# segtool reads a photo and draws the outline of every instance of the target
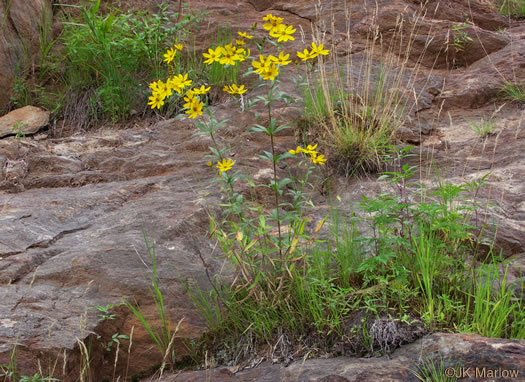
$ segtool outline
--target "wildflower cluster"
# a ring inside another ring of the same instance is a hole
[[[296,155],[302,153],[306,154],[307,158],[311,160],[313,164],[318,164],[323,165],[325,164],[327,160],[323,154],[319,154],[316,150],[316,149],[318,145],[316,144],[314,145],[308,145],[306,149],[302,148],[299,146],[294,150],[289,150],[289,154]]]
[[[228,298],[235,299],[253,286],[254,293],[261,295],[267,291],[266,285],[281,286],[300,265],[300,260],[304,258],[304,252],[300,249],[313,242],[315,234],[320,230],[324,221],[318,224],[311,235],[306,228],[309,220],[303,210],[312,204],[309,192],[314,189],[314,175],[328,159],[317,151],[317,144],[282,152],[276,146],[276,136],[282,131],[291,127],[275,116],[275,104],[286,105],[296,100],[279,89],[281,71],[293,61],[285,43],[295,40],[296,29],[282,18],[269,14],[264,17],[264,36],[258,37],[239,31],[234,41],[215,47],[211,47],[203,53],[204,63],[211,66],[210,74],[228,68],[228,72],[236,73],[242,67],[248,67],[246,75],[257,74],[257,82],[254,86],[263,91],[254,96],[250,96],[250,89],[234,80],[222,84],[222,90],[238,98],[242,111],[250,110],[254,105],[261,105],[265,110],[264,119],[255,111],[254,116],[258,122],[249,130],[265,137],[268,149],[257,156],[271,172],[271,179],[265,184],[258,184],[241,172],[229,148],[219,140],[220,129],[228,120],[218,121],[209,107],[198,100],[202,93],[210,90],[204,86],[186,91],[184,99],[189,118],[197,118],[195,125],[198,129],[197,135],[205,136],[210,143],[210,152],[206,157],[206,165],[220,176],[214,180],[220,184],[225,199],[219,204],[222,214],[220,218],[211,217],[210,229],[226,256],[230,258],[238,272],[228,289],[231,294]],[[246,192],[239,192],[239,183],[245,179],[254,192],[249,194],[254,196],[261,187],[267,188],[272,195],[270,204],[258,204],[256,200],[249,202],[245,199]],[[328,54],[322,45],[312,44],[312,49],[305,52],[310,58]],[[285,174],[281,162],[293,160],[300,171]],[[306,160],[295,160],[297,154],[303,155]],[[257,52],[252,58],[251,51]],[[271,45],[272,51],[266,50]],[[214,293],[222,293],[214,289]]]
[[[244,39],[236,40],[237,47],[231,43],[223,46],[219,46],[214,49],[210,48],[208,49],[208,53],[203,53],[203,57],[207,59],[203,62],[209,65],[213,64],[214,62],[218,62],[223,65],[236,65],[237,62],[243,62],[249,57],[251,53],[249,49],[242,48],[245,43]]]
[[[273,187],[275,194],[276,209],[272,219],[277,221],[279,236],[277,246],[282,254],[282,239],[280,229],[281,219],[279,213],[283,181],[277,182],[276,163],[292,155],[304,154],[312,165],[324,165],[327,160],[324,155],[318,153],[316,145],[303,148],[298,146],[296,150],[291,150],[287,153],[278,155],[275,151],[274,136],[280,131],[289,127],[285,125],[278,126],[276,121],[271,115],[271,103],[278,100],[289,102],[292,98],[281,92],[275,91],[279,83],[277,79],[281,69],[291,63],[290,55],[284,48],[283,43],[295,40],[294,34],[297,30],[293,26],[285,23],[283,18],[268,14],[263,19],[263,28],[269,34],[258,40],[246,32],[239,31],[237,37],[233,42],[208,49],[203,55],[205,64],[210,65],[216,64],[226,67],[239,67],[240,63],[251,60],[250,72],[257,74],[262,81],[259,86],[265,85],[268,90],[268,97],[257,97],[253,100],[243,98],[249,90],[242,84],[233,83],[224,85],[223,90],[229,94],[239,96],[243,111],[259,101],[264,101],[269,110],[270,120],[267,126],[256,125],[252,130],[268,135],[271,142],[272,152],[261,157],[270,160],[274,174]],[[216,168],[232,203],[242,204],[243,197],[234,191],[234,183],[240,178],[239,171],[231,172],[236,162],[228,158],[228,149],[220,147],[216,138],[216,132],[226,121],[219,122],[214,119],[212,113],[201,99],[211,88],[204,85],[192,88],[192,80],[188,78],[188,74],[171,74],[175,70],[170,70],[170,78],[166,81],[158,80],[150,84],[152,91],[149,104],[152,108],[161,108],[167,98],[176,93],[183,96],[185,112],[191,120],[201,116],[205,110],[209,117],[195,122],[201,134],[210,137],[212,142],[209,166]],[[321,44],[312,43],[312,47],[296,54],[304,61],[326,54],[330,52]],[[182,44],[176,44],[168,49],[164,56],[164,62],[172,68],[177,59],[177,54],[183,49]],[[263,52],[264,41],[269,41],[278,49],[274,54]],[[250,43],[255,39],[255,47],[258,51],[257,58],[251,57]],[[241,211],[241,206],[235,211]]]
[[[309,50],[305,48],[303,52],[297,52],[297,57],[301,59],[303,61],[307,61],[315,58],[320,55],[326,55],[330,54],[328,49],[324,49],[324,44],[320,44],[318,45],[317,46],[315,42],[312,42],[311,47],[312,45],[311,50]]]
[[[152,109],[158,108],[159,110],[164,104],[166,99],[172,96],[174,92],[182,95],[187,87],[191,87],[193,80],[188,78],[188,74],[172,74],[173,63],[178,52],[183,50],[183,44],[174,44],[174,46],[169,48],[164,55],[164,62],[170,66],[170,77],[165,81],[159,80],[152,82],[149,86],[153,94],[149,98],[149,104]],[[204,103],[200,100],[199,96],[204,96],[212,88],[201,85],[200,87],[190,88],[184,95],[184,102],[183,107],[185,108],[189,118],[195,118],[200,115],[202,115]]]

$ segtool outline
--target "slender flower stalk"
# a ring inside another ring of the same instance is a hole
[[[276,211],[276,217],[278,229],[278,241],[279,253],[281,260],[283,256],[282,247],[282,238],[280,216],[279,205],[280,207],[279,196],[279,192],[277,180],[277,175],[275,153],[274,133],[272,129],[270,134],[272,157],[274,188],[275,201]],[[268,120],[269,128],[271,129],[272,116],[271,109],[271,103],[272,91],[274,83],[273,81],[267,85],[268,91],[268,103],[267,107],[268,111]]]

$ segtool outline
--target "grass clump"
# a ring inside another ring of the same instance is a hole
[[[505,99],[512,101],[518,102],[525,103],[525,85],[521,85],[513,82],[505,82],[505,83],[501,91],[501,93]]]
[[[443,359],[435,360],[431,358],[425,358],[419,361],[417,366],[417,370],[411,370],[412,374],[420,381],[425,382],[457,382],[457,376],[461,376],[461,370],[459,365],[455,365],[454,367],[447,367],[446,364],[447,364]]]
[[[504,15],[510,16],[525,17],[525,0],[497,0],[496,5],[499,9],[500,13]]]
[[[478,122],[469,122],[470,125],[472,129],[478,136],[483,138],[484,137],[494,134],[496,123],[494,120],[482,120]]]
[[[303,138],[316,137],[329,147],[332,155],[331,163],[345,175],[376,171],[382,168],[387,147],[392,144],[397,130],[405,124],[407,117],[419,99],[419,92],[414,88],[425,48],[418,58],[414,60],[413,43],[417,25],[422,15],[414,15],[413,20],[398,19],[393,32],[387,38],[375,24],[369,27],[362,52],[355,54],[332,54],[328,60],[313,53],[315,44],[324,40],[318,33],[311,52],[306,50],[299,58],[307,63],[298,82],[302,88],[305,111]],[[344,52],[351,52],[354,48],[354,38],[348,33]],[[335,44],[330,50],[337,52]],[[414,62],[409,65],[410,56]],[[406,28],[412,22],[414,26]],[[347,30],[351,30],[348,23]]]

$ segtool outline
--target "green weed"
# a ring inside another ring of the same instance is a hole
[[[417,366],[417,370],[410,370],[420,381],[425,382],[453,382],[457,381],[457,377],[454,376],[459,374],[458,365],[452,368],[446,366],[445,361],[440,357],[439,362],[430,358],[427,358],[420,360]],[[454,373],[449,372],[454,369]]]
[[[149,278],[152,286],[151,294],[160,320],[160,328],[155,328],[143,312],[139,304],[125,300],[124,303],[140,322],[144,328],[156,345],[164,359],[164,364],[168,364],[172,368],[176,362],[176,355],[172,349],[173,341],[183,319],[179,321],[175,329],[172,328],[164,295],[160,287],[156,259],[155,248],[149,245],[146,235],[144,233],[144,238],[148,255],[151,263],[151,266]]]
[[[13,131],[15,134],[15,139],[20,139],[25,138],[25,133],[24,135],[23,129],[26,125],[25,123],[21,122],[16,122],[13,127]]]
[[[525,86],[512,82],[505,82],[505,83],[501,91],[501,94],[502,92],[504,98],[511,101],[521,102],[525,102]]]
[[[453,41],[456,52],[463,52],[467,43],[473,41],[472,39],[465,30],[468,28],[468,24],[469,20],[467,18],[467,21],[461,24],[454,24],[453,27],[454,37]]]
[[[470,125],[474,132],[479,136],[483,138],[484,137],[494,134],[496,122],[492,120],[482,120],[478,122],[469,122]]]
[[[504,15],[521,17],[525,17],[525,0],[497,0],[495,4],[499,7],[499,11]]]

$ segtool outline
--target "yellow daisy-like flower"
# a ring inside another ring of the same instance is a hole
[[[172,89],[169,85],[169,80],[168,83],[165,83],[161,80],[159,80],[156,82],[151,83],[149,87],[152,89],[152,95],[157,95],[163,100],[168,97],[172,95]]]
[[[195,98],[195,94],[193,90],[188,90],[186,93],[184,98],[185,104],[183,104],[183,107],[186,108],[190,109],[193,101]]]
[[[297,146],[296,150],[289,150],[289,153],[293,155],[295,155],[300,153],[304,150],[299,146]]]
[[[180,94],[182,94],[183,90],[184,90],[184,86],[181,82],[181,81],[180,77],[176,76],[167,80],[167,87],[171,90],[173,90]]]
[[[221,174],[223,172],[229,171],[233,166],[235,163],[235,161],[230,160],[232,159],[225,160],[227,159],[222,159],[222,161],[219,161],[215,167],[219,169],[219,174]]]
[[[317,46],[313,41],[312,44],[312,54],[315,54],[315,56],[320,55],[327,55],[329,54],[329,50],[328,49],[324,49],[324,44],[319,44],[319,46]]]
[[[315,56],[312,55],[312,52],[310,52],[306,49],[304,49],[303,53],[299,52],[297,52],[297,57],[301,59],[302,61],[306,61],[315,57]]]
[[[235,65],[236,61],[239,60],[239,56],[236,53],[236,49],[230,44],[227,45],[221,48],[221,51],[222,55],[219,61],[221,65]]]
[[[201,87],[199,88],[195,88],[190,90],[193,94],[197,94],[204,95],[212,88],[210,87],[205,87],[205,85],[201,85]]]
[[[279,39],[276,41],[280,42],[283,41],[285,42],[291,40],[295,40],[295,39],[292,35],[296,30],[293,26],[289,25],[288,26],[280,24],[279,26],[275,28],[270,31],[270,36]]]
[[[150,83],[149,87],[153,90],[151,91],[157,91],[157,92],[162,89],[165,88],[166,84],[161,80],[157,80],[159,81],[155,81],[151,83]]]
[[[163,55],[164,59],[163,61],[167,63],[168,64],[172,62],[175,57],[175,56],[177,52],[175,49],[171,48]]]
[[[325,164],[327,160],[324,155],[320,155],[314,154],[316,155],[312,155],[312,163],[317,164],[323,165]]]
[[[174,48],[179,51],[182,51],[183,47],[183,45],[181,44],[174,44]]]
[[[188,74],[185,74],[183,77],[180,73],[179,75],[180,80],[181,78],[181,82],[183,86],[191,86],[192,82],[192,80],[190,79],[188,79]]]
[[[264,69],[260,75],[264,80],[271,80],[271,81],[275,80],[275,77],[279,74],[279,70],[277,66],[274,64],[270,64],[272,65],[266,66],[265,65]]]
[[[250,35],[249,35],[246,33],[242,32],[238,32],[238,35],[243,38],[247,39],[251,39],[254,37]]]
[[[195,118],[199,115],[202,115],[203,103],[198,100],[198,98],[193,98],[191,101],[189,108],[189,109],[184,113],[189,114],[189,119]]]
[[[254,72],[260,74],[265,70],[265,67],[270,65],[272,61],[268,58],[266,58],[262,55],[259,56],[259,61],[254,61],[253,60],[252,65],[255,69]]]
[[[156,108],[160,109],[160,107],[164,105],[164,102],[162,98],[161,98],[159,94],[155,94],[151,96],[150,95],[148,105],[150,105],[152,109]]]
[[[316,155],[317,153],[317,151],[315,149],[317,148],[318,144],[314,144],[316,145],[308,145],[306,149],[302,149],[302,153],[303,152],[310,155]]]
[[[250,55],[251,53],[250,49],[239,48],[236,50],[236,54],[238,57],[238,61],[241,62],[245,61]]]
[[[245,41],[242,39],[238,40],[236,40],[236,45],[240,46],[244,46],[245,45]]]
[[[208,49],[208,53],[203,53],[203,56],[207,59],[203,62],[205,63],[209,65],[210,65],[214,62],[219,62],[221,57],[222,53],[221,47],[217,47],[215,50],[210,48]]]
[[[288,60],[290,54],[283,54],[285,53],[281,51],[279,54],[279,56],[273,61],[278,65],[285,66],[292,62],[290,61],[292,60]]]
[[[245,93],[249,89],[246,89],[244,85],[242,85],[239,87],[235,84],[233,84],[229,86],[227,85],[224,86],[223,90],[233,95],[234,94],[238,94],[240,95]]]
[[[272,14],[269,14],[264,17],[263,18],[264,21],[267,21],[267,23],[263,24],[263,28],[271,32],[277,29],[279,29],[279,25],[283,22],[283,18],[273,16]]]

